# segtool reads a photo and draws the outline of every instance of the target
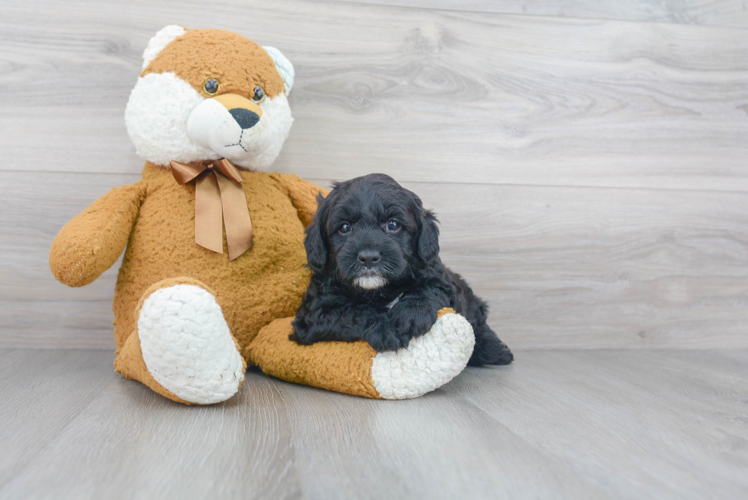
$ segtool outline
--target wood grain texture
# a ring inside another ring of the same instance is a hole
[[[446,264],[464,276],[491,307],[490,324],[510,346],[518,348],[748,348],[748,226],[745,214],[748,198],[744,193],[523,186],[508,186],[426,183],[406,183],[441,220],[441,255]],[[37,173],[0,172],[0,180],[17,187],[5,205],[13,211],[0,220],[0,254],[9,256],[0,263],[0,344],[9,347],[112,347],[111,304],[118,263],[90,286],[72,289],[55,282],[46,263],[52,239],[63,224],[109,188],[138,180],[134,175],[48,173],[40,180]],[[40,205],[34,201],[39,189],[56,193]],[[330,180],[312,179],[321,185],[330,186]]]
[[[112,300],[120,261],[89,286],[73,289],[55,281],[49,269],[49,252],[53,239],[64,224],[111,188],[136,182],[140,175],[84,174],[48,174],[13,172],[0,172],[0,186],[5,194],[0,209],[0,315],[0,346],[45,347],[114,348],[112,323]]]
[[[705,348],[722,345],[748,348],[745,326],[748,322],[748,226],[745,216],[746,196],[741,193],[727,193],[585,188],[566,188],[515,186],[446,186],[442,184],[408,185],[423,196],[426,206],[435,207],[442,223],[442,258],[446,264],[462,274],[491,307],[489,324],[515,347],[592,348],[624,347],[629,348],[678,347]]]
[[[186,407],[168,401],[139,384],[113,375],[110,352],[90,351],[0,350],[0,431],[4,441],[0,496],[4,498],[299,498],[318,499],[357,498],[535,498],[614,499],[667,498],[690,499],[736,499],[748,495],[748,452],[743,444],[748,437],[744,408],[748,395],[748,351],[544,351],[518,352],[516,363],[506,368],[468,369],[449,384],[429,395],[410,401],[371,401],[290,384],[251,371],[237,398],[211,407]]]
[[[67,426],[87,410],[89,404],[117,377],[112,368],[112,355],[105,355],[99,351],[52,350],[40,351],[25,351],[1,349],[0,354],[0,444],[3,450],[0,454],[0,485],[8,483],[43,450],[48,443],[64,432]]]
[[[173,2],[71,0],[62,4],[43,0],[31,6],[21,3],[5,5],[0,23],[0,191],[0,346],[111,348],[111,301],[118,264],[90,286],[71,290],[53,280],[47,266],[49,245],[61,226],[111,187],[135,182],[142,167],[124,130],[124,107],[140,67],[140,56],[150,37],[165,24],[231,29],[280,48],[295,63],[297,78],[291,97],[296,123],[275,168],[327,184],[371,172],[387,172],[421,195],[442,219],[443,260],[467,278],[492,307],[491,324],[510,345],[519,348],[747,348],[748,256],[746,214],[748,210],[748,37],[745,29],[687,24],[721,24],[708,19],[740,19],[738,3],[725,1],[680,3],[644,2],[615,3],[618,21],[578,18],[613,12],[612,2],[562,2],[563,13],[548,4],[517,3],[548,17],[506,14],[506,2],[464,4],[464,9],[496,12],[461,12],[446,0],[421,9],[362,2],[278,0],[250,6],[229,0]],[[639,16],[648,8],[655,19]]]
[[[748,28],[748,7],[744,0],[683,0],[676,2],[665,0],[579,0],[573,1],[519,0],[343,0],[347,3],[357,3],[428,9],[510,14],[519,14],[537,16],[588,18],[716,26],[724,26]]]
[[[296,123],[276,168],[311,178],[346,178],[375,171],[396,174],[401,180],[489,183],[748,190],[745,160],[748,150],[748,39],[743,29],[411,9],[373,5],[282,0],[247,7],[225,0],[219,0],[206,9],[204,2],[99,2],[80,0],[62,4],[46,1],[31,9],[20,3],[7,6],[0,24],[0,49],[6,56],[0,75],[0,122],[5,132],[0,139],[0,148],[10,161],[0,162],[0,169],[55,171],[136,173],[141,168],[125,132],[122,113],[140,67],[140,55],[149,38],[165,24],[231,29],[281,48],[295,64],[298,76],[291,97]]]

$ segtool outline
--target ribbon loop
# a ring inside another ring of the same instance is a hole
[[[212,166],[217,169],[227,177],[231,179],[240,184],[241,184],[243,178],[240,172],[229,160],[225,159],[221,159],[214,162]]]
[[[187,164],[171,161],[171,171],[176,181],[181,185],[194,181],[196,186],[195,203],[195,243],[207,249],[219,253],[223,253],[223,226],[225,225],[229,259],[233,261],[252,247],[253,233],[245,192],[241,184],[243,178],[239,170],[227,159],[195,164]]]

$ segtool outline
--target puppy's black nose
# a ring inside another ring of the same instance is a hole
[[[365,267],[370,268],[377,264],[380,260],[380,253],[375,250],[363,250],[359,252],[358,257],[359,262],[365,266]]]
[[[240,108],[235,108],[228,111],[232,116],[242,129],[247,129],[252,127],[259,122],[260,118],[257,114],[252,111],[246,109]]]

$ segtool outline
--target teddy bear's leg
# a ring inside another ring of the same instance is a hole
[[[411,341],[408,347],[396,351],[378,353],[363,340],[355,342],[322,342],[310,345],[300,345],[290,340],[292,317],[277,320],[262,329],[247,349],[247,357],[266,373],[284,380],[354,395],[383,399],[400,399],[415,398],[434,390],[450,381],[464,369],[473,351],[475,340],[472,328],[467,320],[450,309],[441,309],[436,322],[429,332]]]
[[[119,351],[115,363],[116,371],[128,378],[138,380],[156,392],[175,401],[188,404],[211,404],[225,401],[237,393],[244,378],[246,364],[232,335],[212,291],[199,281],[188,278],[175,278],[161,281],[150,287],[142,296],[136,310],[137,330],[133,332]]]

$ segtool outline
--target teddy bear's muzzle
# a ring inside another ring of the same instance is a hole
[[[200,146],[220,156],[241,163],[258,154],[264,149],[266,137],[257,131],[262,129],[261,123],[264,119],[264,110],[257,104],[241,95],[228,93],[206,99],[193,109],[187,121],[187,133],[190,139]]]
[[[211,98],[220,103],[226,108],[242,129],[246,129],[250,128],[260,121],[263,112],[261,107],[249,99],[237,94],[229,93]]]

